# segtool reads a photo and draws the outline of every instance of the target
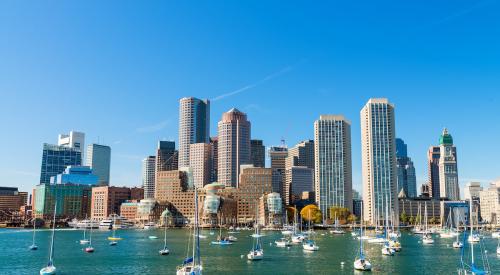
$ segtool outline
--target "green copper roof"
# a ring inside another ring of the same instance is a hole
[[[439,144],[442,145],[453,145],[453,139],[452,137],[448,132],[446,128],[443,131],[442,135],[440,137]]]

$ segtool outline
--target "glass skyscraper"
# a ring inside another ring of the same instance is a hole
[[[180,99],[179,118],[179,148],[178,167],[189,167],[189,145],[195,143],[209,143],[210,115],[210,102],[207,100],[203,100],[192,97],[188,97]]]
[[[92,169],[92,173],[98,177],[98,185],[109,185],[110,179],[110,170],[111,152],[111,148],[108,146],[96,144],[91,144],[87,146],[86,161],[86,165]]]
[[[55,176],[64,172],[67,166],[81,166],[82,154],[80,149],[67,147],[44,143],[43,148],[41,171],[40,178],[40,184],[50,184],[51,177]]]
[[[416,181],[415,168],[412,160],[407,155],[407,146],[402,139],[396,137],[396,148],[397,170],[397,189],[398,195],[402,190],[408,198],[413,198],[417,196],[416,185]]]

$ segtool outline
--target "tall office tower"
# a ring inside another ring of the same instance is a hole
[[[211,182],[217,182],[218,178],[218,137],[211,137],[210,140],[211,150],[212,150],[211,154],[212,158],[211,165],[212,165],[211,170]]]
[[[483,189],[480,182],[468,182],[464,188],[464,200],[471,200],[471,199],[475,200],[479,199],[480,195],[480,192],[484,190]]]
[[[251,125],[247,118],[246,114],[234,108],[222,115],[222,119],[218,123],[218,182],[228,187],[238,187],[240,168],[241,165],[251,163],[251,147],[250,143],[251,129]]]
[[[315,121],[314,125],[315,173],[315,191],[316,201],[325,218],[330,218],[329,209],[333,206],[349,208],[352,212],[352,171],[351,148],[351,123],[340,115],[321,115],[319,119]]]
[[[190,145],[190,167],[193,173],[193,183],[197,188],[201,188],[207,184],[209,184],[211,179],[211,169],[212,155],[211,144],[207,143],[196,143]]]
[[[440,147],[436,146],[431,146],[427,152],[428,164],[428,181],[426,189],[428,195],[433,198],[440,199],[440,186],[439,167],[440,151]]]
[[[397,178],[396,159],[395,136],[395,122],[394,105],[390,103],[387,99],[370,99],[360,112],[361,122],[362,158],[362,162],[364,210],[364,220],[374,224],[382,222],[385,218],[386,206],[396,219],[396,224],[398,224],[399,212],[397,194]]]
[[[283,199],[284,197],[283,203],[286,199],[286,183],[285,185],[286,177],[286,159],[288,155],[288,149],[283,140],[282,145],[278,146],[274,146],[269,149],[268,154],[269,152],[270,161],[272,172],[272,182],[273,192],[278,192]]]
[[[155,166],[156,172],[163,171],[169,171],[178,169],[178,153],[175,147],[175,141],[159,141],[158,144],[156,156],[156,162]]]
[[[265,147],[262,140],[253,140],[252,138],[251,143],[251,163],[252,163],[254,167],[261,167],[261,168],[265,167]]]
[[[92,169],[92,173],[98,177],[98,185],[109,185],[110,179],[110,170],[111,152],[111,148],[108,146],[96,144],[91,144],[87,146],[86,159],[86,166],[88,166]]]
[[[272,192],[272,169],[268,168],[259,168],[253,167],[251,165],[242,165],[239,177],[240,178],[238,190],[236,195],[237,201],[237,215],[238,223],[247,223],[255,220],[256,210],[256,206],[258,209],[259,203],[259,198],[264,195]]]
[[[448,198],[450,200],[460,200],[460,193],[458,180],[457,161],[457,157],[456,148],[453,144],[453,140],[452,136],[448,132],[445,128],[440,138],[440,152],[439,167],[440,197],[444,198]]]
[[[156,174],[155,176],[156,170],[155,172],[156,160],[156,156],[149,156],[142,160],[142,187],[144,190],[144,198],[147,199],[154,198],[155,190],[155,182]]]
[[[82,157],[82,153],[80,149],[73,147],[62,146],[44,143],[43,148],[42,161],[40,177],[40,184],[50,184],[50,178],[64,172],[67,166],[81,166]]]
[[[314,189],[313,175],[315,170],[304,166],[292,166],[286,168],[285,175],[285,195],[284,199],[285,205],[290,205],[301,199],[303,192],[312,192]]]
[[[396,137],[396,149],[397,171],[397,189],[398,195],[402,190],[407,198],[415,198],[417,195],[416,184],[416,180],[415,169],[412,160],[407,155],[407,146],[402,139]]]
[[[85,134],[81,132],[74,131],[70,131],[70,133],[68,134],[59,134],[58,137],[58,144],[59,146],[63,146],[80,150],[81,154],[81,162],[83,163],[84,159],[85,141]]]
[[[209,143],[210,115],[210,102],[207,100],[203,100],[192,97],[188,97],[180,99],[179,118],[179,160],[178,167],[189,167],[189,145],[193,143]]]
[[[314,147],[314,140],[305,140],[300,142],[293,147],[288,149],[288,154],[286,160],[286,168],[289,168],[293,166],[304,166],[313,169],[315,168]]]

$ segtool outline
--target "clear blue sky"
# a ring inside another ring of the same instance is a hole
[[[197,1],[190,4],[186,1],[48,1],[39,2],[1,1],[0,9],[0,186],[16,186],[28,191],[38,182],[43,142],[56,143],[57,134],[75,129],[87,133],[87,144],[99,140],[112,147],[112,185],[139,185],[141,181],[141,158],[153,153],[157,139],[178,139],[178,99],[185,96],[215,99],[212,103],[212,135],[216,135],[216,124],[223,112],[235,106],[246,112],[252,123],[252,137],[263,139],[266,145],[277,145],[283,136],[290,146],[301,140],[313,138],[313,122],[322,114],[343,114],[352,121],[352,143],[354,188],[361,189],[359,112],[369,97],[388,97],[396,106],[397,136],[406,140],[410,157],[414,158],[419,186],[427,178],[426,153],[428,146],[436,144],[443,127],[448,127],[458,148],[459,176],[462,183],[475,178],[484,182],[500,177],[498,161],[500,128],[500,2],[463,0],[442,1],[330,1],[324,4],[307,1]]]

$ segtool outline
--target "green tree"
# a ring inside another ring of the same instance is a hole
[[[352,224],[356,222],[358,218],[353,214],[350,214],[347,219],[348,222]]]
[[[409,217],[409,223],[413,225],[415,224],[416,220],[417,219],[413,216]]]
[[[333,219],[334,217],[338,217],[337,218],[341,224],[345,224],[347,221],[350,214],[351,214],[348,208],[338,207],[334,206],[329,208],[330,213],[330,217]]]
[[[410,220],[409,219],[405,211],[403,211],[400,216],[400,220],[402,223],[406,223]]]
[[[303,221],[309,222],[310,221],[313,223],[321,223],[322,221],[322,213],[320,209],[315,205],[311,204],[306,206],[300,211],[300,214]]]

